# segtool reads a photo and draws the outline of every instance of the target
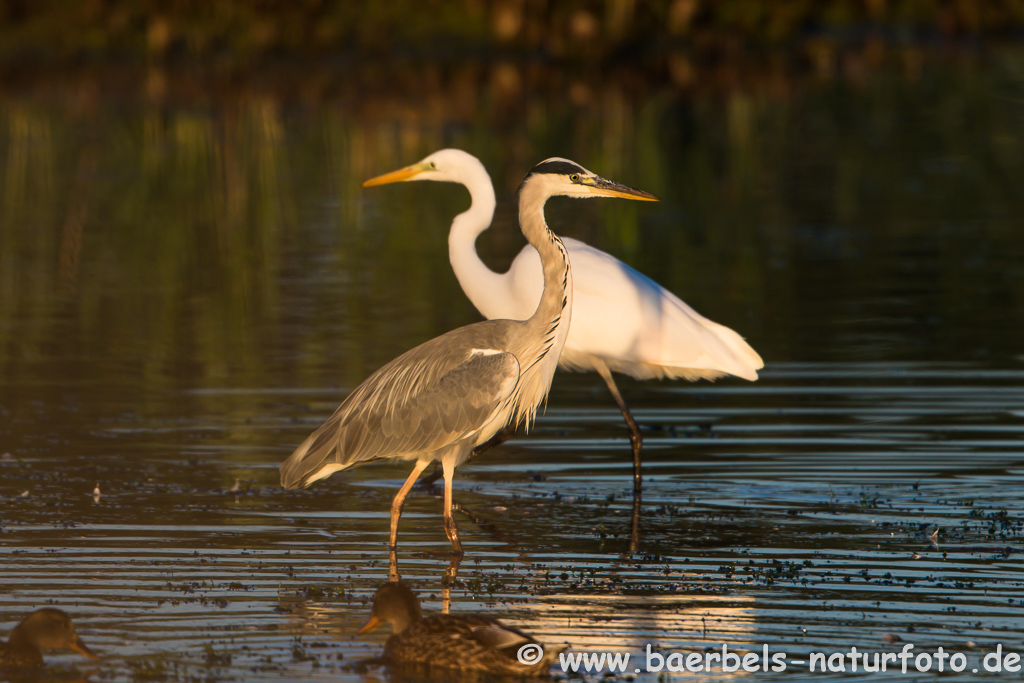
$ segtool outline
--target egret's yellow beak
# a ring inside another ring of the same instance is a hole
[[[369,619],[357,632],[357,634],[362,634],[370,632],[374,630],[378,627],[383,623],[376,615],[372,615]]]
[[[433,169],[429,164],[417,163],[398,170],[387,173],[367,180],[362,183],[362,187],[368,187],[406,181],[410,180],[422,173]]]
[[[652,194],[600,177],[584,178],[579,183],[590,188],[592,195],[599,196],[615,197],[643,201],[659,201],[659,199]]]

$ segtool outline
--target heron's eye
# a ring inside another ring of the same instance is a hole
[[[435,162],[431,161],[433,162],[430,162],[430,168],[436,170],[437,167]]]
[[[578,182],[580,179],[580,174],[576,173],[569,175],[569,177],[570,181],[574,182]]]

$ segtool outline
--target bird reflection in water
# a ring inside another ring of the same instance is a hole
[[[462,560],[462,556],[452,555],[449,564],[445,569],[442,578],[442,613],[447,615],[450,611],[451,603],[451,588],[456,584],[458,571]],[[389,555],[389,575],[388,579],[389,583],[397,583],[401,582],[401,577],[398,565],[397,549],[391,547]]]

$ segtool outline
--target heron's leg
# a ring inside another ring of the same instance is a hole
[[[390,531],[390,548],[397,548],[397,534],[398,524],[402,511],[405,499],[414,484],[416,480],[431,460],[418,460],[411,473],[403,485],[394,497],[391,508]]]
[[[643,440],[638,427],[615,382],[607,365],[599,359],[594,358],[594,364],[595,368],[607,385],[625,419],[629,429],[633,455],[634,495],[639,497],[642,485],[640,452],[642,448]]]
[[[473,449],[468,460],[472,460],[484,452],[500,445],[515,435],[517,428],[514,423],[510,423],[487,441]],[[443,476],[443,470],[439,462],[432,472],[425,477],[420,482],[420,486],[425,487],[430,487],[439,479]]]
[[[452,482],[455,466],[454,460],[447,459],[443,461],[443,466],[445,483],[444,498],[444,525],[447,536],[452,546],[454,554],[461,557],[464,553],[459,539],[457,526],[453,516],[452,491]]]

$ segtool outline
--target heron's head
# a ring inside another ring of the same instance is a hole
[[[659,201],[656,197],[646,192],[606,179],[591,172],[574,162],[563,158],[550,158],[536,165],[525,177],[520,189],[538,184],[546,196],[567,196],[580,198],[603,197],[617,197],[645,201]]]
[[[482,164],[477,158],[461,150],[455,149],[444,149],[431,154],[415,164],[363,181],[363,187],[368,187],[406,181],[421,180],[462,183],[466,184],[471,177],[482,173],[487,178],[487,174]]]

